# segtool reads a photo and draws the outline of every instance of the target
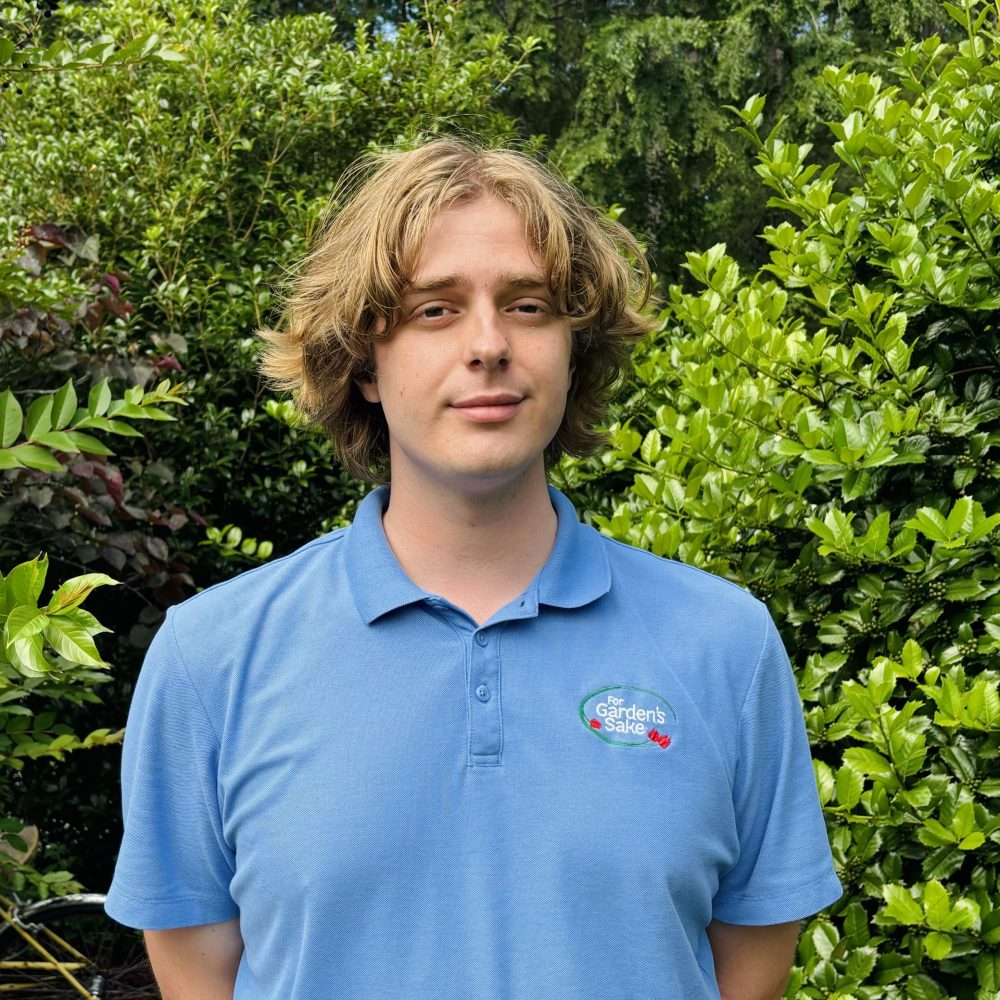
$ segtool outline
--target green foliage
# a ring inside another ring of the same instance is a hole
[[[205,539],[201,544],[215,546],[225,558],[241,557],[262,563],[270,558],[273,552],[273,543],[269,541],[260,541],[252,537],[244,537],[242,530],[237,526],[228,524],[220,528],[214,527],[206,528]]]
[[[515,116],[525,134],[545,134],[558,167],[597,204],[623,203],[628,224],[649,238],[658,272],[675,281],[693,233],[701,246],[723,239],[740,261],[758,260],[759,246],[754,238],[769,214],[747,161],[745,145],[731,132],[721,106],[754,88],[768,97],[769,116],[789,116],[794,132],[822,145],[823,155],[830,151],[821,122],[833,113],[834,103],[813,81],[825,64],[849,61],[868,69],[884,64],[886,44],[949,30],[950,21],[935,0],[736,0],[724,4],[708,0],[679,4],[665,0],[595,3],[591,0],[570,0],[554,5],[543,0],[466,0],[461,12],[470,32],[501,30],[538,35],[544,48],[501,97],[501,106]]]
[[[163,380],[149,390],[135,383],[121,392],[101,372],[100,338],[106,320],[117,323],[130,312],[117,296],[118,278],[106,272],[94,286],[97,242],[47,225],[22,232],[12,251],[0,255],[0,352],[4,384],[0,384],[0,556],[6,565],[35,542],[44,542],[65,561],[96,559],[99,549],[87,545],[119,510],[135,522],[149,519],[145,511],[129,503],[133,498],[110,459],[106,437],[141,438],[136,421],[166,422],[175,419],[164,407],[185,402],[181,388]],[[19,834],[25,818],[46,825],[48,807],[25,793],[25,775],[33,761],[61,762],[69,751],[120,742],[121,731],[88,725],[89,735],[80,736],[66,718],[99,703],[97,688],[109,682],[107,666],[93,639],[108,630],[80,606],[94,588],[118,582],[100,572],[83,573],[63,582],[44,605],[40,600],[49,564],[47,556],[23,561],[0,580],[0,797],[4,804],[0,835],[16,852],[25,848]],[[45,872],[0,852],[0,878],[18,890],[29,888],[37,895],[68,891],[77,885],[66,871],[52,865],[54,851],[46,854]],[[138,535],[169,559],[164,541],[139,530]],[[123,533],[118,545],[133,545]],[[55,391],[44,390],[64,379]],[[86,489],[92,480],[100,489]]]
[[[0,469],[28,468],[49,472],[61,472],[64,464],[55,455],[112,455],[113,451],[86,430],[95,429],[122,436],[141,436],[124,418],[155,420],[175,419],[158,404],[186,402],[179,394],[182,387],[163,380],[152,390],[144,391],[142,386],[133,386],[126,390],[122,398],[114,399],[106,378],[90,389],[85,407],[79,406],[75,387],[70,377],[57,392],[37,395],[25,415],[14,393],[7,389],[0,393]]]
[[[128,565],[145,585],[171,563],[165,542],[153,533],[164,525],[174,532],[189,519],[177,506],[167,513],[145,504],[138,490],[125,481],[106,438],[117,437],[127,450],[143,439],[133,421],[161,424],[174,420],[165,407],[186,402],[180,386],[163,379],[145,389],[143,385],[172,367],[162,359],[116,358],[112,354],[115,339],[121,337],[133,308],[121,295],[120,273],[101,272],[98,241],[48,224],[25,229],[10,252],[0,255],[0,477],[4,488],[0,506],[0,560],[23,559],[44,547],[54,557],[82,567],[100,558],[118,573]],[[129,463],[137,487],[147,469],[169,478],[171,472],[163,464],[132,458]],[[136,557],[136,548],[153,551],[157,567]]]
[[[1000,110],[1000,32],[995,4],[946,5],[965,37],[957,46],[932,38],[900,48],[886,78],[845,68],[825,70],[822,85],[841,108],[831,126],[841,167],[810,163],[810,145],[759,133],[764,101],[753,97],[740,112],[742,128],[759,149],[758,171],[788,221],[764,229],[771,263],[747,276],[719,245],[686,258],[698,290],[671,289],[660,331],[638,357],[639,386],[612,428],[613,448],[598,460],[567,465],[564,476],[607,534],[737,580],[770,604],[796,666],[837,868],[847,891],[843,900],[806,927],[788,996],[991,998],[1000,987],[1000,814],[998,656],[1000,652],[1000,464],[1000,339],[995,318],[1000,299],[1000,182],[995,171]]]
[[[13,568],[4,579],[0,574],[0,623],[3,632],[0,647],[0,801],[10,802],[12,783],[26,761],[43,757],[61,760],[70,751],[119,742],[123,732],[99,728],[82,737],[60,721],[51,707],[61,702],[80,704],[97,702],[96,687],[106,681],[107,664],[97,650],[93,637],[108,630],[80,605],[95,588],[118,582],[103,574],[87,574],[64,581],[44,604],[40,601],[48,568],[48,558],[41,556]],[[0,876],[17,891],[29,885],[42,898],[51,892],[68,892],[76,885],[65,871],[40,872],[28,864],[18,864],[0,851]],[[0,835],[17,850],[24,847],[17,836],[23,819],[0,815]]]

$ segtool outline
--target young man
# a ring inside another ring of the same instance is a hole
[[[610,541],[579,522],[569,500],[546,485],[546,465],[564,451],[584,453],[601,442],[592,426],[626,363],[628,343],[649,329],[640,312],[650,279],[635,241],[526,156],[442,140],[370,163],[305,260],[281,330],[266,332],[265,370],[332,434],[342,460],[359,476],[391,480],[364,499],[351,526],[172,608],[144,664],[129,720],[123,767],[125,837],[108,903],[111,916],[144,930],[165,1000],[350,1000],[391,996],[533,1000],[592,997],[765,1000],[782,995],[800,920],[839,898],[793,675],[765,607],[739,588],[707,574]]]

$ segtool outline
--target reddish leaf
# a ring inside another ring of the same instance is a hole
[[[168,561],[169,557],[169,550],[165,542],[160,538],[153,536],[147,536],[144,540],[144,544],[147,551],[156,558],[162,562]]]
[[[110,527],[112,523],[108,515],[98,508],[89,506],[81,509],[79,513],[86,519],[94,523],[104,527]]]
[[[163,585],[153,589],[153,596],[161,606],[168,607],[181,602],[188,596],[184,589],[184,585],[194,587],[188,576],[174,574]]]
[[[102,296],[97,301],[109,312],[116,318],[126,319],[136,310],[131,302],[108,296]]]
[[[171,514],[167,521],[167,525],[173,533],[175,532],[187,524],[188,518],[182,513],[174,513],[176,514]]]
[[[124,567],[126,562],[126,556],[121,550],[107,546],[103,546],[99,551],[100,556],[117,571],[121,571]]]
[[[37,240],[67,249],[71,249],[72,246],[64,230],[53,224],[42,224],[29,226],[29,233]]]
[[[173,355],[165,355],[155,361],[154,368],[157,373],[161,374],[166,371],[183,372],[183,368]]]
[[[91,332],[95,331],[103,322],[105,311],[102,298],[94,302],[86,305],[83,310],[81,317],[81,322]]]
[[[116,505],[121,505],[123,498],[123,483],[121,475],[116,468],[108,466],[97,465],[94,470],[96,475],[105,483],[108,493],[114,501]]]
[[[59,490],[60,495],[68,500],[76,506],[87,506],[87,497],[85,493],[75,487],[61,486]]]
[[[106,540],[107,544],[129,555],[133,555],[135,551],[133,536],[127,533],[119,532],[107,536]]]
[[[17,260],[17,264],[25,270],[36,276],[40,275],[49,248],[37,244],[33,244],[26,247],[23,253]]]

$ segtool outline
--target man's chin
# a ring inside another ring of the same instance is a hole
[[[450,471],[449,479],[451,486],[455,491],[473,495],[481,495],[498,492],[521,483],[539,471],[544,477],[544,462],[542,456],[507,456],[500,454],[477,457],[466,462],[456,464]]]

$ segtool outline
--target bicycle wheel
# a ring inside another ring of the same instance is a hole
[[[18,907],[17,914],[20,923],[61,963],[66,963],[74,976],[91,996],[100,1000],[156,1000],[160,997],[146,955],[141,934],[112,921],[103,911],[104,895],[80,894],[46,900]],[[46,960],[7,923],[0,923],[0,1000],[61,1000],[66,997],[81,1000],[81,993],[56,970],[44,967]]]

